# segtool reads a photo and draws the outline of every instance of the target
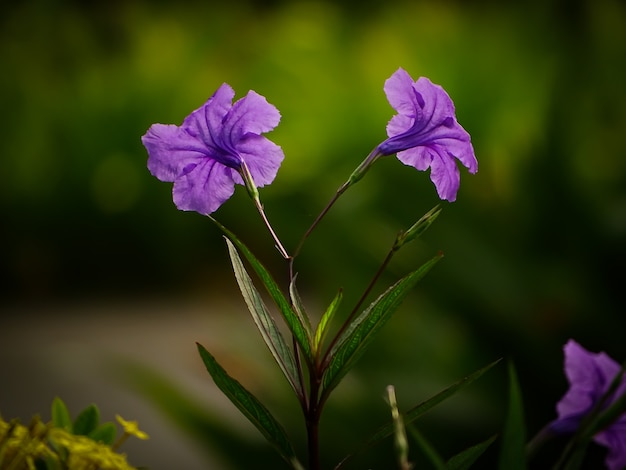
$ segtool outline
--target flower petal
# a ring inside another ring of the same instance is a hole
[[[445,147],[448,153],[457,159],[468,169],[469,173],[474,174],[478,171],[478,162],[475,156],[473,148],[470,142],[468,133],[458,125],[462,132],[467,136],[467,140],[463,140],[459,138],[453,137],[440,138],[436,141],[438,145]]]
[[[390,120],[387,125],[386,129],[387,133],[390,138],[403,134],[409,130],[410,130],[414,122],[414,118],[404,114],[395,114]],[[390,153],[396,153],[391,151]]]
[[[626,468],[626,420],[622,418],[610,426],[608,429],[594,437],[594,441],[608,448],[608,453],[605,459],[605,462],[609,470],[621,470]]]
[[[620,366],[604,353],[591,353],[585,349],[572,339],[564,346],[565,360],[565,372],[571,387],[557,405],[559,419],[573,414],[586,413],[607,389],[613,379],[620,370]]]
[[[433,156],[430,148],[423,146],[415,147],[402,151],[397,154],[397,158],[406,165],[411,166],[420,171],[424,171],[428,169],[432,162]]]
[[[430,178],[437,190],[440,199],[454,202],[460,185],[460,174],[454,158],[450,156],[445,147],[435,144],[433,145],[415,147],[397,154],[398,159],[403,163],[422,171],[430,167],[431,171]]]
[[[430,178],[436,187],[439,198],[450,202],[454,202],[460,185],[460,173],[455,160],[447,151],[445,147],[439,145],[435,145],[431,147],[433,155],[432,161],[430,166],[431,168]]]
[[[240,154],[247,166],[257,187],[260,187],[272,183],[284,158],[284,154],[282,148],[263,136],[249,134],[239,142],[237,147]]]
[[[223,123],[223,135],[232,145],[236,146],[238,141],[247,134],[254,134],[259,135],[265,132],[269,132],[277,126],[280,120],[280,113],[273,105],[269,104],[265,98],[253,91],[249,91],[247,95],[236,102],[226,117]]]
[[[228,112],[232,107],[232,101],[235,95],[234,89],[224,82],[216,91],[202,106],[191,113],[183,122],[181,127],[187,131],[191,135],[200,139],[210,148],[221,145],[220,136],[223,121]]]
[[[384,90],[391,106],[400,114],[415,117],[415,108],[417,104],[415,100],[415,96],[413,92],[413,79],[404,69],[400,68],[387,79],[384,85]]]
[[[413,85],[413,90],[423,99],[422,114],[421,119],[416,119],[416,130],[422,133],[431,132],[441,126],[447,127],[451,127],[455,114],[455,109],[452,101],[449,96],[441,86],[433,84],[428,78],[420,77]]]
[[[197,164],[206,157],[206,149],[202,143],[182,129],[174,125],[153,124],[142,138],[142,142],[148,152],[149,156],[147,165],[150,172],[161,181],[172,182],[182,173],[183,169],[193,163]]]
[[[173,195],[174,202],[179,210],[190,211],[195,211],[201,214],[206,215],[213,213],[234,193],[235,177],[239,176],[235,170],[225,166],[214,160],[207,159],[174,182]],[[237,182],[241,182],[240,176]]]

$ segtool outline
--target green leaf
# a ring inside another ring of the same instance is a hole
[[[480,443],[470,447],[449,459],[445,467],[449,470],[468,470],[475,462],[488,448],[492,443],[496,440],[497,436],[493,436],[488,439]]]
[[[210,353],[201,345],[197,343],[200,355],[207,369],[217,386],[276,449],[283,458],[295,469],[302,468],[296,456],[293,448],[283,428],[262,403],[235,379],[229,376]]]
[[[248,261],[263,283],[272,298],[278,307],[290,330],[296,339],[310,364],[312,364],[313,359],[312,355],[311,334],[310,330],[305,322],[295,313],[290,304],[268,271],[243,243],[231,232],[214,219],[209,217],[224,233],[243,255]]]
[[[415,420],[438,404],[451,397],[474,382],[490,369],[500,362],[500,358],[488,365],[464,378],[422,403],[408,410],[403,416],[404,423],[407,425]],[[335,468],[337,470],[353,456],[374,444],[392,435],[394,431],[394,423],[390,422],[382,426],[365,441],[361,446],[351,453],[346,456]]]
[[[55,427],[61,428],[71,433],[73,432],[73,427],[69,412],[67,407],[63,401],[59,397],[55,397],[52,403],[51,410],[51,416],[52,422]]]
[[[306,313],[305,308],[295,284],[297,276],[296,274],[293,279],[290,283],[289,288],[290,297],[293,305],[294,312],[297,314],[300,321],[306,328],[307,333],[310,343],[311,331],[311,326],[309,317]]]
[[[230,240],[226,239],[227,244],[236,279],[246,303],[257,327],[274,358],[279,365],[285,376],[294,390],[299,396],[303,396],[304,393],[298,380],[298,369],[293,355],[291,350],[285,341],[268,310],[246,271],[236,249]]]
[[[509,385],[509,401],[506,420],[503,432],[499,461],[499,468],[502,470],[523,470],[527,468],[526,462],[525,445],[525,430],[521,392],[516,373],[513,363],[510,361],[508,365]]]
[[[343,291],[339,289],[339,291],[327,309],[322,316],[318,325],[315,332],[314,341],[314,350],[319,351],[321,346],[322,346],[327,332],[331,322],[342,300],[343,296]]]
[[[451,397],[474,382],[494,366],[500,362],[500,359],[495,361],[464,378],[440,392],[426,401],[408,410],[404,415],[404,419],[406,423],[410,423],[438,404]]]
[[[74,421],[73,426],[73,431],[75,435],[89,435],[98,425],[100,418],[99,410],[96,405],[92,404],[85,408],[77,417]]]
[[[88,434],[88,437],[97,442],[100,442],[106,445],[112,445],[115,441],[117,434],[117,428],[115,424],[111,422],[106,422],[97,427]]]
[[[282,459],[272,446],[267,445],[265,439],[258,439],[256,435],[251,436],[247,433],[242,433],[238,426],[230,420],[225,420],[222,414],[217,412],[214,407],[207,407],[207,403],[189,394],[180,383],[172,379],[171,375],[124,356],[109,358],[112,369],[124,383],[128,385],[145,400],[162,414],[170,426],[176,427],[198,448],[210,449],[220,462],[224,462],[224,467],[231,469],[242,469],[253,468],[261,461],[265,468],[284,468]]]
[[[338,384],[371,342],[377,333],[397,309],[410,290],[443,256],[438,255],[423,265],[417,270],[411,273],[392,286],[376,300],[358,317],[354,321],[343,335],[331,353],[331,358],[327,368],[324,373],[322,380],[323,394],[327,395]]]

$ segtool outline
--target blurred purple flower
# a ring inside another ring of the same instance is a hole
[[[281,119],[277,109],[262,96],[252,91],[232,105],[234,90],[225,82],[204,105],[187,116],[181,126],[153,124],[141,139],[148,152],[148,170],[159,180],[173,183],[173,200],[179,210],[194,211],[207,215],[217,210],[234,192],[234,183],[246,185],[250,192],[273,181],[284,156],[281,148],[260,134],[273,130]]]
[[[477,172],[478,166],[469,135],[456,120],[454,104],[443,88],[432,83],[429,79],[422,77],[415,82],[405,70],[399,68],[385,83],[384,89],[390,104],[398,113],[389,122],[387,126],[388,139],[377,147],[378,155],[390,155],[396,153],[400,161],[421,171],[430,168],[432,180],[441,199],[455,202],[460,183],[460,175],[455,159],[459,160],[472,174]]]
[[[583,419],[593,408],[608,390],[612,382],[621,370],[621,366],[603,352],[597,353],[592,353],[586,350],[573,340],[569,340],[564,347],[565,361],[565,373],[570,384],[570,388],[557,405],[558,418],[549,425],[550,429],[557,433],[574,433]],[[608,468],[612,470],[622,469],[626,467],[626,415],[623,415],[608,427],[594,436],[593,441],[608,448],[608,452],[605,462]],[[626,392],[626,379],[622,378],[621,383],[611,397],[606,402],[605,407],[609,406],[618,398]]]

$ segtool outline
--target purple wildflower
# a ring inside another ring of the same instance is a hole
[[[557,433],[574,433],[584,418],[607,392],[613,380],[621,370],[621,366],[603,352],[597,353],[592,353],[586,350],[573,340],[569,340],[564,347],[565,361],[565,373],[570,384],[570,388],[557,405],[558,418],[550,424],[550,429]],[[626,467],[626,414],[622,416],[605,429],[594,436],[593,440],[597,443],[608,448],[608,452],[605,462],[610,470],[622,469]],[[605,407],[609,406],[618,398],[626,392],[626,379],[623,378],[613,395],[606,402]]]
[[[282,149],[260,134],[273,130],[281,119],[278,110],[262,96],[252,91],[232,105],[234,90],[225,82],[204,105],[187,116],[181,126],[153,124],[141,139],[148,152],[148,169],[159,180],[173,183],[173,200],[179,210],[195,211],[205,215],[213,213],[233,194],[235,183],[244,185],[253,196],[257,187],[272,183],[284,157]]]
[[[429,79],[422,77],[415,82],[405,70],[399,68],[385,83],[384,89],[390,104],[398,113],[389,122],[387,126],[388,139],[377,147],[377,154],[381,156],[396,154],[400,161],[421,171],[430,168],[432,180],[441,199],[455,202],[460,183],[460,175],[455,159],[459,160],[472,174],[477,172],[478,166],[469,135],[456,120],[454,104],[443,88],[432,83]]]

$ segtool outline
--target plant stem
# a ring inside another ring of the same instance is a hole
[[[332,207],[338,199],[347,189],[350,185],[349,182],[346,182],[338,189],[324,209],[320,213],[305,233],[301,239],[294,252],[293,259],[297,256],[301,250],[305,242],[313,231]]]
[[[320,470],[319,434],[319,425],[322,409],[327,398],[327,393],[320,397],[320,388],[322,379],[329,353],[341,334],[343,333],[370,292],[389,262],[395,251],[395,243],[392,249],[368,286],[352,312],[326,352],[321,363],[317,354],[313,364],[309,364],[309,386],[308,407],[306,396],[301,402],[305,416],[307,432],[309,460],[309,470]],[[277,239],[265,215],[257,196],[255,200],[258,209],[272,235],[281,254],[288,262],[288,272],[290,284],[295,281],[294,260],[299,254],[304,244],[311,234],[330,210],[342,194],[353,184],[360,180],[371,165],[380,155],[377,146],[350,176],[346,182],[341,185],[301,238],[291,257]],[[298,360],[298,369],[301,385],[303,382],[301,364]],[[298,347],[294,341],[294,348],[297,354]]]
[[[321,378],[320,370],[316,365],[310,372],[310,387],[309,406],[306,415],[306,421],[308,445],[309,466],[309,470],[320,470],[319,429],[319,425],[321,414],[321,409],[323,404],[318,401]]]
[[[308,447],[309,455],[309,470],[320,470],[319,447],[319,420],[315,416],[312,421],[307,422]]]
[[[276,245],[276,247],[283,258],[290,260],[291,258],[287,251],[283,246],[268,220],[263,207],[259,199],[255,197],[254,201],[258,211],[263,221],[271,235]]]

